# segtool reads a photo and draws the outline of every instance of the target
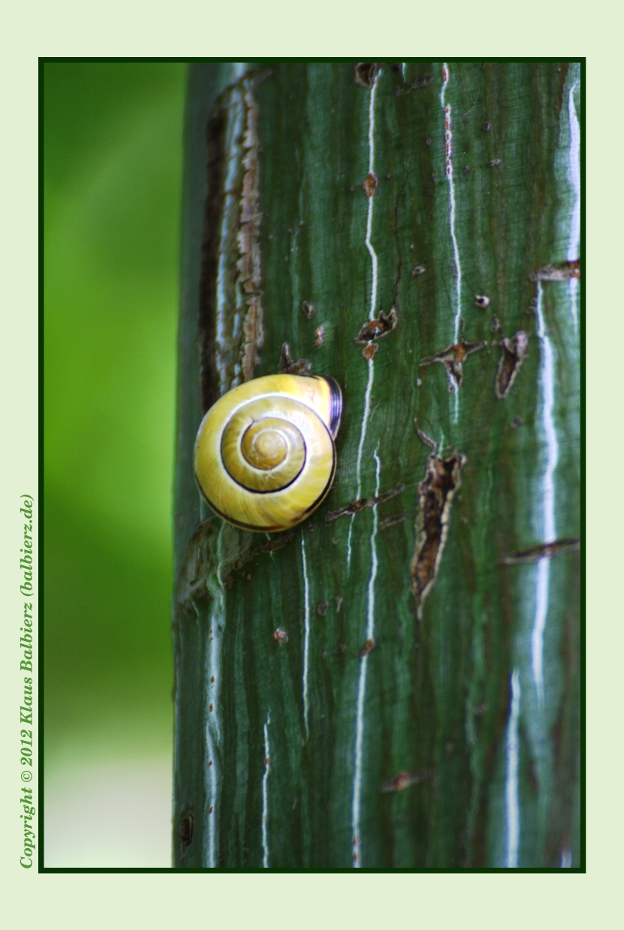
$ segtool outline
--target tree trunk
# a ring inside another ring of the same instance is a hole
[[[579,161],[580,63],[544,62],[279,63],[247,70],[228,64],[192,65],[189,82],[175,515],[177,584],[174,600],[176,664],[176,737],[174,863],[179,868],[551,868],[581,866],[579,764],[579,346]],[[344,392],[343,420],[337,439],[338,469],[332,493],[310,519],[284,534],[256,535],[225,524],[202,504],[191,473],[194,435],[205,410],[233,385],[308,359],[312,373],[335,377]]]

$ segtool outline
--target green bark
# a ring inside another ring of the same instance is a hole
[[[280,63],[239,74],[232,65],[192,65],[189,83],[180,355],[174,623],[177,673],[174,864],[181,868],[448,868],[581,866],[579,763],[579,284],[575,269],[580,68],[579,63],[407,63],[354,70],[353,63]],[[193,438],[206,407],[240,378],[277,372],[284,342],[318,374],[335,376],[345,392],[336,482],[324,505],[301,527],[269,539],[226,526],[202,506],[191,475]],[[250,227],[261,263],[252,293],[239,273],[243,188],[258,215]],[[394,309],[398,320],[367,361],[354,339],[369,320]],[[334,511],[363,498],[369,504],[331,520]],[[315,308],[312,320],[302,309],[304,300]]]

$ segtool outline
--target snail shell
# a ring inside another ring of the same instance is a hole
[[[196,480],[206,502],[220,516],[231,523],[248,530],[273,532],[285,530],[301,522],[315,510],[330,490],[336,470],[335,437],[339,428],[342,406],[341,390],[335,379],[280,374],[262,377],[238,386],[220,398],[206,414],[199,428],[195,445],[194,462]]]

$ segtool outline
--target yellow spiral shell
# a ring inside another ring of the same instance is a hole
[[[335,437],[339,427],[342,405],[341,389],[334,379],[281,374],[262,377],[238,386],[220,398],[206,414],[199,428],[195,445],[194,459],[195,475],[200,491],[208,504],[217,514],[233,524],[248,530],[271,532],[285,530],[301,522],[320,504],[330,490],[336,468]]]

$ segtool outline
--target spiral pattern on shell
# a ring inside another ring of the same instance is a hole
[[[200,425],[195,446],[195,475],[201,493],[211,508],[224,519],[244,529],[269,532],[285,530],[304,520],[322,501],[330,490],[336,468],[335,437],[339,427],[342,405],[340,386],[332,378],[275,375],[259,378],[236,387],[221,398],[208,412]]]

